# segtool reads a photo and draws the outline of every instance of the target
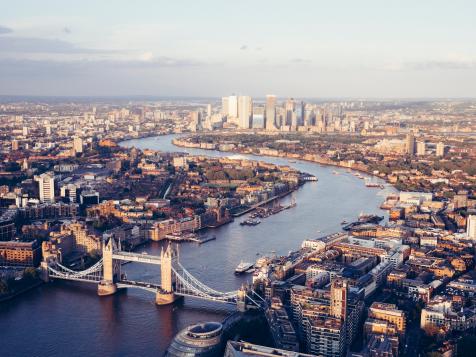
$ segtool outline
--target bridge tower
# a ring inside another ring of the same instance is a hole
[[[111,295],[117,292],[117,282],[120,278],[120,261],[114,261],[112,256],[114,251],[117,247],[115,241],[114,236],[110,235],[111,236],[104,237],[102,244],[103,262],[103,280],[100,281],[98,285],[98,295],[102,296]]]
[[[171,244],[170,243],[164,252],[163,247],[160,254],[161,262],[161,290],[156,293],[156,303],[159,305],[164,305],[172,303],[179,297],[174,294],[174,285],[172,269],[172,264],[174,259],[176,259],[176,253]]]
[[[247,295],[247,291],[244,285],[243,284],[239,290],[238,289],[237,300],[237,310],[241,312],[245,312],[247,310],[246,301]]]

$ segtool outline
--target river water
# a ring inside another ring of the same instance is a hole
[[[200,321],[215,320],[220,321],[231,311],[231,307],[192,299],[186,299],[171,306],[155,306],[153,294],[144,291],[130,289],[109,297],[97,297],[95,284],[66,282],[55,282],[40,287],[0,305],[0,356],[162,356],[175,333],[187,325]],[[379,207],[386,194],[394,191],[390,187],[383,190],[365,187],[364,182],[345,170],[302,161],[290,163],[287,159],[241,155],[206,150],[178,148],[171,143],[175,135],[125,141],[122,145],[166,151],[177,151],[214,156],[234,156],[292,166],[300,170],[317,176],[320,181],[307,183],[294,194],[298,206],[262,220],[261,224],[255,227],[239,226],[240,219],[209,232],[218,238],[205,244],[185,243],[180,244],[180,262],[193,274],[203,282],[220,291],[235,290],[252,276],[235,276],[233,272],[241,260],[254,262],[260,254],[285,254],[300,247],[302,239],[316,237],[340,230],[342,220],[352,221],[362,212],[368,213],[385,214]],[[158,267],[132,263],[123,267],[130,279],[159,282]],[[159,254],[163,243],[152,243],[138,249],[151,254]],[[283,202],[290,201],[288,196]]]

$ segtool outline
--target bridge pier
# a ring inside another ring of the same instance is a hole
[[[155,301],[157,305],[166,305],[171,304],[176,301],[182,298],[181,296],[176,295],[172,292],[157,291]]]
[[[49,263],[48,262],[43,260],[40,265],[41,272],[40,273],[40,279],[44,282],[46,283],[50,281],[49,277],[48,266]]]
[[[117,289],[117,284],[110,281],[107,281],[103,280],[99,282],[98,287],[98,295],[101,296],[105,296],[112,295],[116,293],[118,288]]]

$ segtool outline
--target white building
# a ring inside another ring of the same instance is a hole
[[[267,95],[266,98],[265,116],[264,127],[267,130],[272,130],[277,128],[276,117],[276,96],[274,95]]]
[[[40,202],[53,203],[55,202],[55,194],[54,190],[55,186],[54,181],[54,175],[51,173],[44,173],[33,178],[39,183],[39,190]]]
[[[232,118],[237,118],[238,116],[238,97],[236,96],[229,96],[228,99],[228,116]]]
[[[420,156],[424,156],[426,153],[426,143],[423,141],[418,141],[417,144],[417,155]]]
[[[469,215],[467,219],[467,234],[468,238],[473,239],[471,240],[476,240],[476,215]]]
[[[441,157],[445,155],[445,146],[443,142],[439,142],[438,144],[437,142],[436,149],[436,155]]]
[[[252,114],[252,102],[251,97],[247,96],[240,96],[238,99],[238,119],[239,127],[243,129],[249,129],[251,126]]]

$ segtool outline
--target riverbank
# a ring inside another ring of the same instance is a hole
[[[227,150],[219,147],[219,144],[209,143],[191,143],[190,141],[179,138],[172,139],[172,144],[179,147],[190,149],[197,149],[213,151],[225,152],[263,157],[273,157],[290,160],[300,160],[325,166],[336,167],[350,170],[360,172],[372,177],[383,180],[387,184],[396,189],[395,185],[389,181],[387,177],[376,175],[374,173],[370,172],[364,168],[357,165],[345,165],[333,161],[320,158],[312,154],[303,154],[305,155],[284,152],[276,153],[273,151],[269,151],[265,153],[256,152],[252,151],[248,152],[237,150],[231,148]],[[251,150],[260,148],[250,148]]]
[[[6,295],[0,296],[0,303],[2,303],[13,299],[21,295],[42,285],[44,281],[39,280],[30,285],[11,293]]]

